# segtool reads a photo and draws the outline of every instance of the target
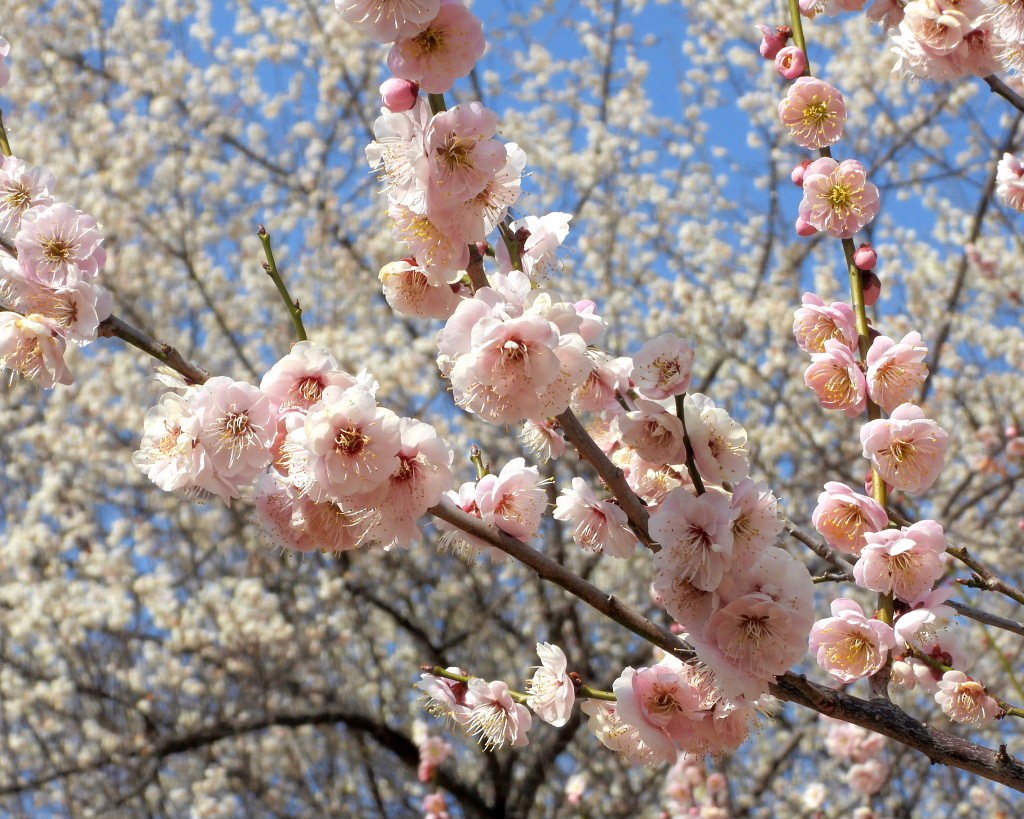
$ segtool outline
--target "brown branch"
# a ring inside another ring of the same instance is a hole
[[[183,376],[188,384],[201,384],[210,378],[210,374],[200,367],[184,359],[174,347],[154,340],[141,331],[112,315],[99,324],[99,336],[119,338],[163,363]]]
[[[991,91],[1001,96],[1020,112],[1024,113],[1024,99],[1010,88],[1006,83],[994,75],[990,75],[981,79],[989,86]]]

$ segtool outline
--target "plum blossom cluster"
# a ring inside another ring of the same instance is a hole
[[[663,819],[688,819],[693,816],[702,819],[729,819],[731,814],[728,808],[728,782],[724,773],[719,772],[709,773],[702,759],[684,753],[667,772],[663,789]]]
[[[95,281],[107,260],[100,225],[90,215],[54,198],[55,177],[45,168],[30,166],[18,157],[0,155],[0,336],[0,366],[49,388],[73,383],[73,376],[65,362],[66,345],[84,346],[97,339],[100,323],[110,315],[113,303],[109,292]],[[6,41],[0,45],[0,60],[6,52]],[[4,66],[0,61],[0,80]]]
[[[867,797],[871,797],[879,791],[888,779],[891,766],[882,756],[887,743],[886,739],[882,736],[855,725],[823,716],[819,720],[826,725],[825,746],[827,752],[833,759],[850,762],[850,767],[846,770],[845,780],[851,789]]]
[[[445,670],[467,679],[462,681],[429,673],[422,673],[417,686],[423,693],[427,710],[435,715],[450,720],[478,739],[485,749],[494,749],[506,746],[521,747],[529,743],[527,732],[533,724],[529,709],[519,701],[523,695],[514,695],[503,681],[486,681],[478,677],[467,677],[464,671],[454,667]]]
[[[145,418],[143,438],[133,460],[156,485],[167,491],[209,493],[229,501],[253,486],[258,520],[272,542],[295,551],[344,551],[372,542],[387,547],[405,547],[422,539],[416,522],[453,482],[451,449],[429,424],[400,416],[376,403],[376,383],[366,372],[355,376],[339,369],[336,359],[321,345],[300,341],[264,375],[259,387],[222,376],[166,393]]]

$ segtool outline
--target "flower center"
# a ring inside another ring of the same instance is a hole
[[[829,120],[831,116],[827,102],[821,100],[817,100],[804,108],[803,114],[803,121],[805,125],[818,126],[823,124]]]
[[[352,428],[344,428],[339,430],[336,436],[334,449],[337,453],[351,456],[359,454],[362,451],[369,440],[368,436],[362,434],[360,430]]]
[[[42,249],[44,257],[50,261],[60,263],[66,263],[71,261],[73,257],[73,245],[61,238],[56,237],[42,243]]]
[[[418,51],[420,56],[425,56],[435,53],[444,47],[444,30],[430,27],[413,38],[412,46]]]

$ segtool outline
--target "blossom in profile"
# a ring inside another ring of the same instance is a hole
[[[109,291],[95,283],[80,281],[68,286],[55,289],[26,282],[15,304],[21,313],[40,315],[64,339],[80,346],[85,346],[97,338],[100,323],[111,314],[113,301]]]
[[[827,306],[822,299],[815,294],[807,292],[803,294],[801,307],[794,312],[793,330],[798,346],[809,354],[824,352],[826,340],[838,339],[852,350],[857,350],[858,334],[856,327],[856,319],[853,309],[845,302],[834,302]]]
[[[857,358],[848,346],[836,339],[829,339],[824,342],[825,351],[813,353],[811,362],[804,372],[804,382],[815,394],[821,406],[826,409],[842,411],[849,417],[855,417],[863,412],[867,405],[867,384],[864,373]]]
[[[486,44],[481,21],[457,0],[442,0],[437,15],[416,33],[397,40],[388,55],[386,64],[395,76],[418,82],[423,92],[441,94],[450,90],[456,79],[467,76],[484,53]]]
[[[567,664],[564,652],[556,645],[548,643],[537,643],[536,649],[542,664],[538,667],[526,686],[528,694],[527,704],[542,720],[554,726],[559,727],[566,724],[570,717],[575,699],[575,687],[566,670]]]
[[[572,214],[561,212],[551,212],[541,216],[529,215],[510,224],[508,229],[514,234],[525,236],[520,254],[522,270],[533,280],[543,279],[557,268],[557,251],[567,237]],[[513,268],[504,243],[500,243],[495,249],[502,272],[507,272]]]
[[[634,766],[645,765],[655,765],[668,760],[646,743],[639,730],[633,725],[624,721],[619,715],[615,703],[588,699],[582,702],[581,709],[589,717],[588,728],[605,747],[614,752],[627,764]]]
[[[884,508],[874,499],[857,493],[844,484],[837,482],[827,482],[812,514],[812,524],[831,547],[852,555],[859,555],[866,542],[866,533],[882,531],[888,524],[888,516]]]
[[[10,242],[18,232],[23,215],[32,208],[44,208],[54,203],[51,191],[55,184],[53,174],[45,168],[28,166],[24,161],[14,156],[4,157],[0,156],[0,236]],[[0,61],[0,75],[4,65]]]
[[[801,148],[815,149],[829,146],[841,140],[847,110],[842,94],[830,84],[813,77],[798,77],[789,87],[778,107],[778,114],[782,124],[788,128],[790,135]]]
[[[922,343],[921,334],[915,331],[907,334],[898,342],[885,336],[879,336],[874,339],[866,357],[867,371],[866,376],[868,393],[871,399],[885,411],[890,413],[898,406],[911,400],[927,377],[928,367],[924,360],[929,350]]]
[[[813,162],[808,168],[804,176],[803,197],[799,207],[800,215],[814,227],[837,238],[850,238],[875,218],[879,210],[880,202],[877,186],[867,180],[865,168],[858,160],[849,159],[840,163],[830,158],[823,158]]]
[[[690,386],[695,355],[694,349],[687,341],[670,334],[663,334],[645,344],[633,358],[633,367],[631,377],[641,395],[649,399],[660,400],[685,393]]]
[[[470,714],[470,707],[466,701],[469,690],[468,683],[424,672],[415,686],[424,693],[423,704],[426,710],[434,716],[442,717],[462,726],[467,724]],[[449,667],[446,671],[466,677],[466,671],[456,667]]]
[[[484,521],[496,526],[514,537],[524,541],[536,534],[540,526],[543,514],[547,504],[547,495],[537,467],[526,467],[524,458],[515,458],[505,464],[498,475],[486,475],[476,484],[476,500],[480,515]]]
[[[513,700],[507,684],[501,681],[486,682],[474,676],[469,681],[464,703],[469,710],[464,724],[470,734],[477,737],[487,750],[491,750],[509,745],[520,748],[528,744],[527,732],[533,723],[528,708]]]
[[[29,281],[55,288],[67,286],[84,279],[96,277],[106,261],[106,253],[102,246],[103,237],[98,224],[91,216],[63,203],[28,210],[23,214],[20,227],[14,241],[23,275]]]
[[[749,474],[748,441],[746,430],[723,409],[717,407],[706,395],[694,393],[686,396],[684,403],[685,428],[693,451],[696,464],[703,479],[716,484],[725,481],[738,482]]]
[[[721,582],[725,571],[732,561],[733,537],[731,528],[734,514],[728,498],[716,492],[707,492],[697,498],[682,486],[669,492],[650,519],[650,533],[663,547],[654,557],[658,573],[669,573],[691,580],[697,588],[707,591],[714,591]]]
[[[864,457],[869,458],[885,482],[897,489],[914,494],[922,494],[933,485],[944,465],[950,436],[936,422],[925,417],[924,409],[906,402],[893,410],[890,418],[870,421],[861,428],[860,437]]]
[[[571,523],[573,540],[586,550],[600,551],[618,558],[628,558],[634,551],[637,541],[636,537],[629,528],[626,514],[619,505],[606,500],[599,500],[590,485],[582,478],[573,477],[570,488],[564,489],[556,501],[553,518]]]
[[[413,36],[424,29],[437,14],[442,0],[335,0],[335,6],[343,18],[356,28],[365,32],[370,38],[379,43],[386,43]]]
[[[444,212],[420,213],[406,205],[393,199],[389,203],[389,213],[393,226],[392,231],[395,239],[406,244],[431,284],[442,285],[457,281],[461,277],[469,262],[468,238],[454,228],[450,215]]]
[[[853,570],[856,582],[863,587],[876,592],[892,594],[907,603],[913,605],[927,595],[946,569],[946,539],[941,526],[933,520],[923,520],[902,529],[886,529],[865,534],[866,543]]]
[[[385,299],[392,308],[401,314],[418,318],[448,319],[459,303],[460,297],[457,290],[447,283],[433,284],[424,271],[412,260],[406,259],[390,263],[381,268],[379,275]]]
[[[67,386],[75,380],[64,362],[65,343],[52,325],[42,316],[32,314],[25,316],[9,311],[0,311],[0,368],[14,371],[48,389],[59,383]]]
[[[986,691],[983,685],[967,676],[964,672],[957,670],[949,670],[944,673],[934,697],[944,713],[952,720],[959,723],[976,724],[996,718],[1001,711],[1000,706]]]
[[[844,597],[831,602],[832,617],[817,621],[812,628],[809,639],[809,647],[820,667],[842,682],[852,682],[860,678],[871,676],[881,668],[887,658],[889,650],[895,647],[895,638],[892,628],[879,620],[866,618],[862,608],[855,602]]]
[[[1019,212],[1024,212],[1024,165],[1018,157],[1010,153],[1004,153],[997,166],[996,181],[996,192],[999,197],[1006,205]]]

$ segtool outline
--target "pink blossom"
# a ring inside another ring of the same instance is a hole
[[[759,52],[764,59],[774,60],[779,51],[784,47],[787,39],[780,35],[777,30],[764,25],[758,25],[757,28],[761,31],[762,37],[759,47]]]
[[[670,491],[650,519],[650,533],[663,547],[654,557],[658,573],[672,573],[691,580],[696,587],[706,591],[714,591],[721,582],[724,572],[732,560],[733,536],[731,528],[734,513],[727,498],[719,493],[708,492],[698,497],[681,487]]]
[[[1006,205],[1019,212],[1024,212],[1024,165],[1018,157],[1010,153],[1004,153],[997,166],[996,181],[997,185],[996,190],[998,196]]]
[[[815,654],[819,666],[836,678],[846,683],[875,674],[884,664],[889,650],[895,647],[895,638],[891,627],[881,621],[867,618],[859,605],[853,601],[845,598],[839,598],[831,603],[832,617],[817,621],[812,628],[809,640],[810,651]]]
[[[0,367],[19,373],[24,377],[36,382],[45,389],[50,389],[58,383],[66,385],[73,383],[74,379],[64,361],[64,341],[44,316],[33,314],[25,316],[9,311],[0,311]]]
[[[573,217],[570,213],[552,212],[539,217],[530,215],[509,225],[509,230],[514,234],[526,237],[520,253],[523,272],[533,279],[540,279],[552,273],[557,265],[556,252],[565,240],[569,231],[569,223]],[[503,242],[496,247],[497,258],[503,272],[511,271],[511,261]]]
[[[871,399],[885,411],[890,413],[898,406],[911,400],[927,376],[928,368],[924,361],[929,350],[922,343],[920,334],[916,331],[907,334],[898,343],[885,336],[879,336],[875,338],[866,356],[867,370],[867,388]]]
[[[28,210],[23,214],[21,224],[14,241],[18,254],[19,263],[26,280],[54,288],[68,286],[83,279],[97,276],[106,261],[106,252],[101,246],[103,239],[98,223],[92,217],[65,204],[60,203]]]
[[[673,413],[666,410],[658,403],[638,398],[635,403],[637,409],[616,416],[622,442],[628,446],[633,447],[644,460],[657,465],[679,464],[685,460],[684,435],[682,421]]]
[[[537,643],[536,649],[542,663],[528,682],[526,688],[529,694],[527,704],[544,721],[556,727],[560,727],[566,724],[570,718],[575,700],[575,687],[566,670],[567,664],[565,654],[557,645],[546,643]]]
[[[870,796],[878,792],[888,779],[891,766],[879,759],[874,758],[859,762],[851,766],[846,775],[846,781],[853,790],[866,796]]]
[[[929,489],[936,480],[944,465],[949,436],[935,421],[925,418],[924,410],[912,404],[906,403],[894,409],[889,420],[882,419],[869,422],[862,427],[860,434],[864,457],[870,458],[883,480],[895,488],[915,494],[921,494]]]
[[[448,319],[461,300],[457,290],[447,283],[438,284],[432,283],[425,272],[412,260],[408,259],[390,263],[381,268],[379,275],[385,298],[389,305],[399,313],[418,318]]]
[[[956,722],[976,725],[987,720],[994,719],[1001,711],[1000,706],[986,691],[982,684],[973,680],[961,671],[951,670],[945,672],[938,684],[938,690],[934,696],[935,700],[950,719]]]
[[[704,394],[694,393],[685,397],[684,405],[685,430],[693,451],[696,464],[703,479],[715,483],[726,481],[737,482],[748,476],[749,466],[746,430],[723,409],[719,408]]]
[[[914,36],[920,44],[933,53],[944,54],[956,48],[974,27],[970,18],[963,11],[938,0],[914,0],[905,6],[903,19],[900,28]]]
[[[801,76],[807,67],[807,60],[803,50],[796,46],[787,46],[778,51],[774,59],[777,72],[785,79],[794,80]]]
[[[344,19],[356,28],[366,32],[375,42],[386,43],[413,36],[424,29],[429,22],[437,15],[440,5],[440,0],[335,0],[336,7]]]
[[[435,736],[429,736],[418,743],[419,760],[418,771],[418,778],[420,782],[430,782],[437,768],[445,762],[454,752],[453,746],[442,738]]]
[[[456,79],[467,76],[484,53],[485,43],[481,21],[456,0],[442,0],[438,14],[417,33],[396,41],[387,58],[388,67],[395,76],[419,82],[424,92],[441,94],[449,91]]]
[[[483,520],[524,541],[535,535],[540,525],[544,510],[547,506],[547,495],[537,467],[526,467],[524,459],[516,458],[506,463],[498,475],[485,475],[476,485],[477,504]]]
[[[296,439],[309,454],[314,482],[312,489],[323,496],[313,498],[336,500],[375,489],[398,469],[400,442],[399,419],[392,411],[377,406],[373,394],[358,385],[345,389],[333,385],[324,388],[321,399],[309,409],[302,426],[295,431]]]
[[[26,283],[16,302],[19,312],[33,313],[44,318],[62,338],[83,347],[97,338],[100,323],[110,315],[113,304],[110,293],[100,285],[80,281],[69,286],[57,289]]]
[[[615,503],[599,500],[592,489],[583,478],[574,477],[570,489],[563,490],[556,501],[553,518],[572,523],[572,535],[575,542],[585,549],[592,551],[599,551],[621,558],[629,557],[636,547],[636,537],[629,528],[625,512]]]
[[[824,343],[824,351],[813,353],[811,363],[804,372],[804,383],[814,391],[822,407],[832,410],[842,411],[849,417],[855,417],[865,410],[867,403],[867,383],[859,362],[849,347],[837,339],[827,339]]]
[[[949,81],[972,75],[987,76],[1002,69],[997,52],[998,39],[994,36],[991,22],[988,17],[970,18],[965,22],[962,13],[951,15],[943,13],[942,17],[950,22],[949,26],[938,24],[937,19],[930,22],[935,33],[922,42],[911,28],[911,22],[905,15],[899,25],[899,32],[892,37],[892,50],[898,58],[893,70],[897,73],[928,78],[938,81]],[[922,7],[929,5],[931,0],[916,0],[915,5]],[[952,48],[947,49],[943,45],[956,41]]]
[[[624,394],[628,390],[629,382],[628,373],[631,366],[630,360],[625,357],[613,359],[606,354],[589,348],[585,353],[590,363],[590,373],[580,386],[573,392],[572,405],[580,411],[593,412],[616,411],[620,409],[616,395]]]
[[[828,482],[819,496],[812,518],[813,525],[831,547],[848,554],[859,555],[866,542],[865,533],[882,531],[888,524],[888,516],[884,508],[874,499],[857,493],[844,484],[836,482]]]
[[[392,221],[394,238],[407,244],[431,284],[440,285],[458,281],[469,262],[468,237],[461,235],[454,225],[451,215],[443,212],[436,212],[426,215],[392,199],[389,205],[389,216]]]
[[[785,96],[778,106],[778,114],[782,124],[788,128],[790,135],[800,147],[811,149],[822,148],[836,143],[841,139],[846,115],[845,104],[841,93],[827,82],[811,77],[798,77],[789,87]]]
[[[801,622],[805,631],[809,630],[814,617],[813,605],[814,585],[805,565],[783,549],[770,545],[755,560],[742,563],[734,561],[732,568],[717,590],[720,598],[726,604],[745,595],[764,594],[790,612],[792,617]]]
[[[464,202],[454,206],[452,220],[462,235],[469,241],[478,241],[489,235],[505,217],[511,205],[518,200],[522,192],[522,178],[526,162],[526,155],[516,143],[503,143],[502,148],[504,159],[498,170],[487,178],[481,191]],[[503,242],[498,246],[504,248]]]
[[[645,344],[633,358],[633,366],[631,377],[641,395],[649,399],[659,400],[682,394],[688,390],[690,385],[695,354],[692,346],[684,340],[670,334],[663,334]]]
[[[581,710],[589,716],[588,728],[605,747],[619,755],[623,762],[630,765],[654,765],[667,761],[645,742],[639,730],[633,725],[625,722],[620,718],[615,704],[603,701],[586,699],[581,705]]]
[[[30,167],[22,160],[14,156],[6,157],[0,156],[0,237],[9,241],[15,237],[19,229],[23,215],[32,208],[44,208],[55,203],[51,191],[55,183],[55,179],[50,171],[42,167]],[[3,71],[2,54],[0,54],[0,76]]]
[[[276,435],[276,419],[273,414],[269,398],[253,385],[220,376],[212,378],[192,392],[190,399],[192,409],[201,424],[199,440],[208,453],[211,466],[219,475],[240,485],[249,484],[271,461],[270,447]]]
[[[933,591],[916,602],[917,607],[899,616],[893,625],[901,650],[912,649],[940,659],[948,665],[961,668],[968,660],[955,634],[952,630],[955,610],[944,603],[953,593],[953,588],[945,587]]]
[[[374,140],[365,147],[365,154],[369,166],[380,172],[380,178],[385,182],[389,202],[404,205],[416,214],[425,214],[427,189],[425,133],[432,119],[431,107],[424,98],[419,98],[412,108],[403,112],[383,112],[373,123]]]
[[[816,228],[838,238],[849,238],[875,218],[880,206],[877,187],[867,180],[865,168],[856,160],[844,160],[841,164],[830,158],[823,158],[812,163],[805,175],[803,189],[803,198],[800,204],[800,215]]]
[[[885,738],[864,728],[833,718],[822,716],[819,720],[828,726],[825,738],[825,746],[829,755],[838,759],[849,759],[859,763],[875,757],[884,749],[886,742]]]
[[[719,601],[717,594],[697,588],[688,578],[670,571],[658,571],[652,585],[652,590],[658,603],[663,606],[668,614],[689,633],[703,633],[704,626],[718,607]]]
[[[416,103],[418,98],[419,87],[417,83],[407,80],[393,77],[381,84],[379,90],[383,106],[393,113],[403,112],[412,109]]]
[[[701,692],[694,686],[680,661],[669,654],[652,667],[636,669],[628,666],[613,684],[613,691],[616,696],[616,713],[621,721],[635,728],[642,739],[656,757],[665,762],[674,762],[677,755],[677,744],[693,731],[693,723],[703,718]]]
[[[421,673],[419,681],[414,685],[424,693],[424,706],[430,714],[452,720],[457,724],[465,726],[468,722],[470,714],[470,707],[467,701],[469,687],[467,683],[428,673]],[[456,667],[449,667],[446,671],[466,677],[466,671]]]
[[[432,213],[439,209],[448,209],[479,194],[506,162],[505,148],[494,136],[497,129],[497,115],[476,101],[457,105],[433,117],[425,134],[428,181],[428,204]],[[464,236],[468,240],[480,240],[485,236]]]
[[[898,26],[902,20],[904,15],[903,4],[903,0],[873,0],[873,1],[867,12],[867,17],[871,20],[881,22],[885,29],[892,29]]]
[[[825,341],[835,338],[841,341],[852,350],[857,350],[858,338],[855,315],[848,303],[836,302],[826,306],[822,299],[812,293],[803,293],[802,306],[794,312],[793,330],[798,346],[809,353],[825,352]]]
[[[519,436],[526,447],[541,461],[546,461],[559,457],[566,452],[566,444],[557,425],[553,420],[546,419],[526,420]]]
[[[450,819],[450,815],[446,806],[444,791],[439,790],[425,796],[422,802],[421,808],[424,812],[424,819]]]
[[[757,559],[758,555],[773,544],[781,533],[784,525],[780,516],[777,499],[763,482],[755,482],[749,478],[745,478],[734,486],[730,502],[734,515],[732,530],[734,542],[733,551],[733,561],[751,561]]]
[[[290,352],[273,365],[260,382],[260,390],[267,395],[275,412],[296,409],[306,411],[320,400],[326,387],[333,386],[343,389],[356,385],[356,378],[338,369],[338,361],[324,346],[308,341],[300,341],[293,345]]]
[[[527,708],[513,700],[506,684],[500,681],[487,682],[475,677],[469,680],[465,702],[469,712],[466,718],[466,727],[471,735],[477,736],[486,749],[496,749],[508,744],[518,748],[528,744],[527,732],[533,723]]]
[[[853,570],[856,582],[863,587],[873,591],[893,594],[905,602],[913,604],[926,595],[945,570],[946,560],[945,556],[946,540],[941,526],[934,521],[924,520],[899,530],[891,529],[866,533],[866,543]]]
[[[788,608],[762,593],[753,593],[738,598],[719,609],[707,624],[705,633],[708,639],[714,640],[725,656],[739,667],[765,680],[782,674],[802,657],[806,649],[807,630],[792,614]]]
[[[802,216],[798,216],[794,223],[794,228],[798,236],[805,237],[812,236],[819,232],[818,229],[811,224]],[[802,188],[803,175],[801,175],[800,178]]]

